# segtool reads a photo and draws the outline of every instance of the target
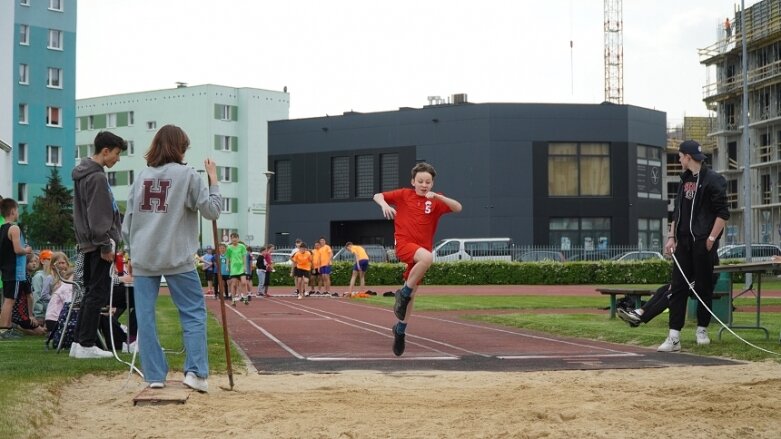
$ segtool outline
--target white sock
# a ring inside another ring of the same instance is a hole
[[[635,309],[634,311],[637,315],[642,316],[644,314],[644,310],[640,308],[639,309]]]
[[[669,337],[672,339],[679,339],[680,337],[680,331],[678,330],[669,329]]]

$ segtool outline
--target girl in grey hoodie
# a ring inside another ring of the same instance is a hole
[[[168,365],[158,339],[155,317],[155,305],[159,290],[161,276],[165,276],[171,297],[179,312],[186,354],[184,369],[186,386],[202,392],[208,392],[207,378],[209,373],[207,352],[205,303],[201,284],[193,262],[193,256],[198,248],[198,214],[209,220],[217,219],[221,213],[222,200],[219,190],[215,162],[207,158],[204,163],[211,184],[207,185],[193,168],[184,163],[185,153],[189,147],[189,138],[181,128],[173,125],[165,125],[157,132],[145,156],[148,167],[142,170],[134,182],[127,201],[127,210],[122,226],[123,237],[133,258],[133,265],[140,357],[145,379],[153,389],[165,387]]]

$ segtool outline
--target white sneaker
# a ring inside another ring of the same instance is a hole
[[[136,340],[128,345],[125,341],[124,343],[123,341],[122,352],[129,353],[137,353],[138,351],[138,344]]]
[[[192,372],[187,372],[183,381],[183,384],[191,389],[206,393],[208,392],[208,383],[206,378],[201,378],[196,375]]]
[[[84,347],[79,344],[74,342],[72,344],[69,356],[75,358],[84,359],[110,358],[114,356],[111,352],[105,351],[95,346],[88,347]]]
[[[707,329],[703,328],[698,328],[695,333],[697,346],[698,345],[709,345],[711,341],[708,335]]]
[[[670,337],[667,337],[664,343],[661,344],[657,349],[658,352],[678,352],[681,350],[680,343],[679,339],[675,339]]]
[[[148,387],[154,389],[161,389],[165,387],[165,383],[163,382],[153,382],[149,383]]]

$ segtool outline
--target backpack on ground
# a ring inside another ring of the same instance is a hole
[[[79,318],[79,307],[74,307],[68,320],[66,326],[66,321],[71,304],[71,302],[66,302],[63,306],[58,317],[56,328],[49,336],[46,341],[46,347],[49,349],[57,349],[57,348],[62,337],[62,349],[70,349],[71,346],[75,339],[76,326]]]

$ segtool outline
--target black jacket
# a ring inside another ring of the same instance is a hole
[[[691,227],[695,240],[706,239],[708,238],[717,217],[728,220],[730,216],[726,194],[727,183],[724,177],[713,171],[703,164],[698,176],[696,193],[692,204]],[[678,230],[681,213],[681,206],[684,186],[683,179],[692,175],[691,171],[687,170],[682,174],[675,202],[673,218],[675,222],[674,236],[677,241]]]

